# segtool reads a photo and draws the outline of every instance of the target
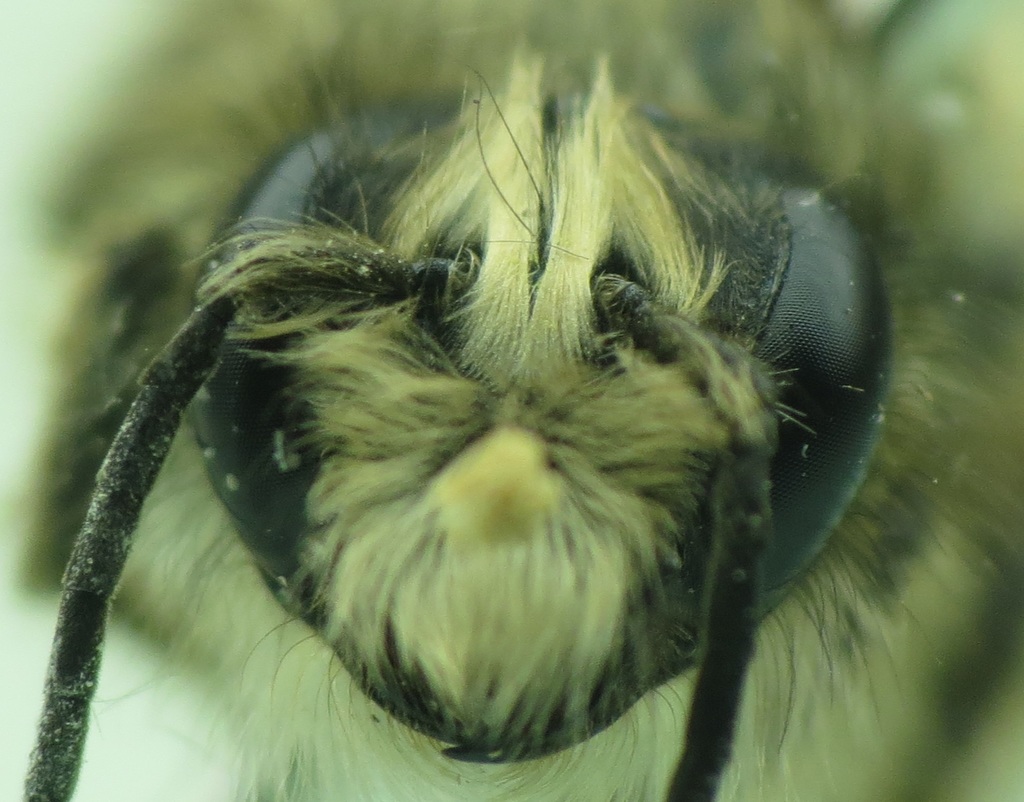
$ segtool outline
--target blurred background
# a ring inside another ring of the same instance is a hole
[[[133,56],[159,29],[174,3],[140,3],[134,0],[38,0],[16,3],[11,0],[0,21],[0,435],[0,800],[18,800],[41,703],[41,693],[57,600],[24,598],[13,583],[17,544],[24,535],[23,511],[47,393],[52,331],[64,314],[69,288],[57,262],[47,253],[42,195],[64,164],[65,146],[131,66]],[[1009,233],[1018,245],[1024,228],[1024,2],[1020,0],[923,0],[907,3],[908,14],[895,31],[889,69],[895,100],[911,124],[923,128],[945,155],[951,221],[965,221],[969,235],[989,240]],[[232,798],[228,753],[210,741],[197,697],[115,626],[108,641],[77,801],[227,802]],[[1017,714],[1024,706],[1018,699],[1004,722],[998,722],[975,763],[976,771],[951,798],[974,802],[1024,802],[1024,726]],[[871,25],[890,0],[837,0],[836,9],[851,28]]]
[[[13,584],[35,447],[48,397],[52,332],[64,314],[69,286],[59,264],[47,253],[43,195],[66,164],[66,146],[89,118],[90,111],[131,67],[132,56],[157,30],[174,3],[141,3],[130,0],[37,0],[6,3],[0,20],[0,316],[0,640],[0,800],[18,800],[40,710],[42,685],[52,636],[56,599],[26,599]],[[232,798],[224,759],[202,739],[207,731],[198,714],[198,702],[130,638],[114,627],[106,651],[81,782],[76,799],[82,802],[175,802],[186,800],[226,802]]]

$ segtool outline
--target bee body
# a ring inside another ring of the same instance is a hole
[[[123,110],[73,173],[58,210],[70,242],[85,255],[86,288],[69,331],[69,386],[52,428],[29,563],[35,583],[53,582],[86,509],[94,474],[133,393],[133,380],[198,301],[238,300],[219,364],[198,394],[145,507],[115,604],[216,698],[243,757],[239,797],[263,800],[663,800],[673,791],[701,667],[709,665],[717,570],[759,514],[735,515],[770,484],[772,525],[753,611],[760,623],[718,800],[942,799],[969,735],[1008,680],[1019,636],[1022,427],[993,429],[1024,406],[1019,265],[938,224],[949,211],[931,198],[916,139],[886,93],[879,54],[843,36],[816,4],[775,0],[704,2],[305,0],[253,0],[191,7],[124,93]],[[771,481],[743,482],[745,458],[772,455]],[[959,691],[978,662],[988,671],[972,695]]]

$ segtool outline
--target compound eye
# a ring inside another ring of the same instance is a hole
[[[241,193],[235,205],[235,221],[238,228],[258,228],[273,224],[302,222],[316,212],[319,190],[325,176],[332,172],[335,145],[328,133],[320,131],[293,144],[268,162],[268,166],[256,174]]]
[[[291,368],[271,363],[264,342],[256,352],[240,341],[225,341],[219,366],[196,397],[193,407],[193,425],[210,479],[220,499],[235,521],[240,536],[266,573],[274,577],[290,577],[298,567],[299,547],[307,531],[306,498],[317,471],[316,460],[299,445],[304,417],[296,402],[290,402],[286,391],[290,381]]]
[[[766,558],[766,586],[776,590],[790,580],[820,551],[863,480],[882,420],[882,403],[888,386],[892,343],[890,312],[879,272],[846,215],[816,192],[792,189],[782,194],[782,205],[791,229],[790,258],[781,287],[754,354],[773,366],[783,387],[782,399],[794,418],[780,425],[780,443],[772,468],[772,499],[774,538]]]
[[[306,498],[317,471],[316,459],[299,445],[305,418],[299,403],[288,396],[292,369],[273,362],[273,353],[285,344],[282,340],[254,343],[231,338],[233,328],[229,328],[217,368],[197,395],[192,408],[192,423],[212,485],[233,519],[240,536],[266,574],[272,577],[291,577],[298,567],[300,546],[308,529]],[[239,198],[233,222],[237,230],[254,229],[270,225],[299,222],[308,216],[325,169],[329,167],[332,144],[327,134],[319,132],[286,149],[252,180]]]

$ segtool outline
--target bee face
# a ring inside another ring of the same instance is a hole
[[[927,605],[932,586],[907,580],[945,537],[986,548],[1000,541],[979,485],[947,506],[933,487],[956,477],[934,435],[954,423],[973,438],[960,461],[996,468],[999,450],[972,425],[1001,392],[994,377],[1019,356],[1005,339],[970,393],[952,381],[992,337],[981,312],[965,321],[950,313],[957,293],[996,309],[991,282],[896,228],[914,215],[895,156],[873,141],[866,67],[832,39],[826,22],[797,3],[646,5],[626,24],[616,3],[542,9],[444,6],[406,41],[381,43],[410,5],[353,5],[343,24],[333,3],[309,3],[331,36],[308,34],[307,64],[274,58],[282,39],[274,4],[237,45],[265,65],[256,86],[242,83],[203,45],[181,61],[148,126],[112,139],[87,165],[80,188],[97,201],[78,229],[128,242],[101,266],[82,318],[131,301],[133,336],[84,335],[108,372],[125,371],[197,301],[235,307],[216,365],[198,392],[145,509],[120,592],[152,632],[171,641],[203,680],[232,689],[227,707],[250,741],[254,792],[289,798],[398,799],[408,786],[426,798],[684,798],[692,760],[716,782],[716,758],[693,757],[717,717],[736,756],[722,789],[724,799],[822,786],[793,767],[794,755],[835,722],[838,708],[812,703],[837,670],[878,656],[895,605]],[[74,381],[75,413],[62,424],[104,442],[112,425],[95,410],[110,388],[92,374]],[[53,531],[83,497],[81,483],[63,473],[46,485],[40,528]],[[934,678],[911,657],[912,638],[893,652],[908,677]],[[733,734],[734,696],[750,662],[747,701]],[[119,179],[102,166],[154,151]],[[864,181],[869,171],[892,166],[891,181]],[[244,125],[229,113],[251,99]],[[870,781],[848,798],[873,798]],[[81,474],[96,466],[83,445]],[[923,709],[926,692],[903,706]]]

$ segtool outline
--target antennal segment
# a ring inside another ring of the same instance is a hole
[[[43,711],[25,788],[25,802],[64,802],[70,799],[76,785],[87,732],[90,707],[97,683],[106,623],[113,593],[121,577],[143,504],[161,468],[188,404],[215,365],[223,337],[234,311],[234,301],[225,295],[197,309],[143,375],[140,389],[101,466],[85,521],[75,542],[64,576],[55,637],[45,686]]]
[[[670,787],[666,802],[713,802],[722,772],[729,761],[746,672],[753,655],[761,605],[762,563],[771,533],[768,471],[774,449],[771,435],[757,441],[739,442],[718,470],[712,488],[714,539],[710,588],[705,604],[706,622],[703,630],[702,657],[686,729],[685,750]],[[774,421],[769,418],[761,432],[768,435],[774,431]]]

